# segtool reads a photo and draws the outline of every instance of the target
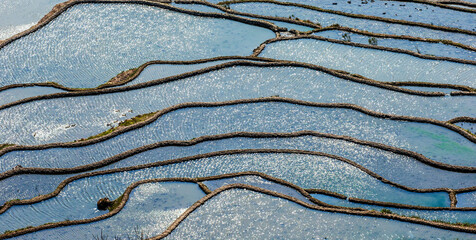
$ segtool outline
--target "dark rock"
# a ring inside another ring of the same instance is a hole
[[[109,198],[105,197],[107,198],[104,198],[100,199],[97,203],[97,209],[102,210],[107,210],[111,205],[112,207],[113,202],[109,200]]]

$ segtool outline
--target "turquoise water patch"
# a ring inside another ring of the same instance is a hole
[[[393,213],[400,215],[411,217],[416,217],[436,221],[442,221],[454,223],[465,223],[476,224],[476,216],[475,211],[462,211],[434,210],[424,210],[406,209],[400,208],[384,207],[376,205],[371,205],[352,202],[342,199],[337,198],[322,194],[310,194],[315,198],[331,205],[348,207],[357,208],[362,208],[371,210],[382,211],[390,210],[392,214]]]

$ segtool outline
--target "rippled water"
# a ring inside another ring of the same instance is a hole
[[[455,173],[434,168],[407,157],[376,149],[339,140],[307,136],[291,138],[235,138],[205,142],[189,147],[179,147],[175,146],[163,147],[141,153],[112,164],[101,169],[108,169],[131,166],[213,152],[225,150],[261,148],[274,149],[296,149],[318,151],[341,156],[353,161],[391,181],[411,187],[418,188],[438,188],[442,187],[457,188],[471,187],[474,183],[474,174],[468,173]],[[114,141],[110,141],[91,147],[65,149],[59,148],[34,152],[26,151],[15,154],[10,153],[3,157],[3,162],[12,162],[27,167],[71,167],[95,162],[115,154],[125,151],[127,147],[134,147],[134,145],[117,145],[124,141],[118,139]],[[46,175],[18,175],[0,182],[0,188],[4,190],[4,195],[0,197],[0,202],[18,198],[30,198],[40,194],[45,194],[54,190],[61,180],[65,179],[71,175],[50,176]],[[125,141],[131,139],[126,136]],[[87,154],[93,152],[99,154]],[[140,140],[136,144],[140,145]]]
[[[166,183],[152,183],[141,185],[134,189],[131,194],[129,200],[123,209],[116,215],[110,218],[100,221],[81,225],[52,229],[22,236],[14,239],[51,239],[55,238],[74,239],[94,239],[101,236],[109,238],[118,237],[126,238],[129,237],[152,236],[159,234],[163,231],[190,206],[205,195],[195,183],[189,183],[170,182]],[[106,212],[95,209],[95,204],[86,203],[90,211],[94,211],[98,214],[105,214]],[[39,212],[36,220],[52,219]],[[20,223],[14,222],[11,226],[17,225]]]
[[[265,189],[284,194],[289,196],[300,200],[309,204],[315,204],[295,189],[283,185],[278,183],[273,182],[257,176],[249,175],[251,176],[243,176],[228,178],[206,181],[202,182],[212,191],[213,191],[223,186],[240,183],[243,184],[250,185]]]
[[[476,207],[476,191],[472,191],[474,192],[470,192],[457,194],[457,201],[458,199],[457,207]]]
[[[214,61],[203,63],[186,65],[182,64],[156,64],[147,66],[140,74],[138,77],[126,84],[127,85],[132,85],[146,82],[163,78],[176,75],[182,74],[188,72],[195,71],[200,69],[209,67],[232,61],[233,60],[226,60],[222,61]]]
[[[315,1],[311,0],[289,0],[286,2],[292,2],[314,6],[349,13],[362,14],[406,21],[419,22],[442,26],[446,26],[451,27],[471,30],[476,31],[475,26],[470,22],[474,21],[474,13],[457,11],[419,3],[412,2],[384,1],[379,0],[375,1],[346,1],[324,0]],[[450,17],[440,17],[442,16],[452,16]]]
[[[409,81],[443,83],[465,85],[473,87],[476,86],[474,79],[476,72],[476,66],[472,65],[443,61],[429,60],[423,59],[405,54],[372,49],[362,48],[312,39],[301,39],[299,40],[293,40],[276,42],[268,45],[264,50],[260,56],[265,57],[283,59],[310,63],[330,68],[342,70],[361,75],[375,80],[387,82],[404,82]]]
[[[285,103],[258,103],[206,108],[195,108],[178,110],[167,114],[151,124],[130,132],[125,133],[113,139],[111,143],[119,141],[117,146],[127,145],[133,142],[138,146],[164,140],[187,140],[204,135],[210,135],[240,131],[267,132],[290,132],[304,130],[310,130],[341,135],[347,135],[360,139],[378,142],[384,142],[389,145],[418,152],[434,160],[450,164],[468,166],[474,166],[474,157],[476,153],[476,146],[460,135],[448,129],[429,124],[387,120],[373,117],[351,110],[310,107]],[[241,125],[233,124],[240,121]],[[92,150],[89,154],[96,154]]]
[[[471,173],[457,173],[434,168],[408,157],[369,147],[340,140],[308,136],[289,138],[235,138],[205,142],[189,147],[163,147],[141,153],[106,167],[107,169],[138,165],[157,161],[158,158],[163,160],[179,158],[199,154],[225,150],[261,148],[276,149],[294,149],[318,151],[336,155],[347,158],[380,175],[392,181],[414,188],[438,188],[442,187],[455,188],[463,188],[473,186],[476,175]],[[90,148],[76,149],[60,148],[34,152],[30,151],[15,153],[9,153],[1,159],[5,167],[9,165],[13,167],[19,164],[24,167],[72,167],[96,162],[113,155],[125,151],[124,147],[132,147],[134,146],[117,146],[109,141],[96,147]],[[81,154],[98,148],[103,150],[95,150],[98,154]],[[31,184],[26,189],[32,188]],[[107,151],[104,149],[112,149]]]
[[[0,14],[1,18],[0,25],[0,40],[8,38],[18,33],[27,29],[35,24],[46,14],[52,9],[54,5],[65,1],[63,0],[20,0],[12,1],[2,0],[0,3]]]
[[[420,217],[421,218],[431,220],[437,220],[450,222],[457,223],[476,223],[476,216],[475,211],[457,211],[435,210],[421,210],[407,209],[387,207],[383,207],[375,205],[371,205],[356,203],[333,197],[321,194],[310,194],[315,198],[332,205],[366,209],[380,211],[386,211],[383,209],[389,210],[393,213],[406,216]]]
[[[451,45],[447,45],[442,43],[433,43],[427,42],[413,41],[402,39],[382,38],[376,37],[372,37],[354,33],[336,30],[332,30],[328,31],[324,31],[315,33],[315,35],[339,40],[349,40],[352,42],[366,44],[370,44],[387,47],[395,48],[404,49],[423,54],[464,59],[471,60],[476,60],[476,53],[473,51],[467,50],[457,47]]]
[[[338,24],[342,26],[349,27],[372,32],[399,35],[409,35],[417,37],[437,39],[446,39],[472,46],[476,46],[476,41],[474,36],[466,34],[447,32],[439,30],[435,30],[414,26],[395,24],[372,20],[348,17],[329,13],[315,11],[307,9],[290,6],[282,6],[269,3],[242,3],[229,5],[231,8],[238,11],[270,16],[291,17],[296,17],[300,19],[313,21],[320,24],[325,27],[334,24]],[[445,16],[440,18],[444,21],[448,20]],[[467,26],[475,27],[469,24],[472,21],[469,21]],[[399,8],[397,11],[401,11]]]
[[[20,216],[34,208],[46,216],[64,216],[63,212],[68,209],[75,208],[69,212],[74,219],[78,219],[95,216],[99,213],[95,208],[97,200],[104,197],[115,199],[121,195],[130,184],[142,180],[156,178],[181,177],[199,177],[212,176],[235,172],[252,171],[258,171],[290,182],[305,188],[316,188],[325,189],[343,194],[352,197],[381,201],[416,205],[446,207],[450,204],[448,194],[442,192],[432,193],[416,193],[407,191],[385,184],[350,165],[327,157],[291,154],[254,153],[256,154],[243,154],[213,157],[158,167],[91,177],[81,179],[68,184],[57,197],[33,204],[15,206],[0,216],[3,222],[18,222],[18,228],[27,226],[28,222],[15,220],[16,216]],[[40,218],[38,224],[49,222],[50,218]],[[39,216],[35,215],[35,219]]]
[[[287,28],[288,30],[293,29],[301,31],[309,31],[314,29],[309,27],[280,21],[274,21],[266,19],[254,18],[246,16],[245,17],[247,18],[264,20],[273,23],[277,26]],[[173,4],[176,6],[182,8],[194,10],[204,12],[211,12],[224,13],[224,12],[218,9],[199,4]]]
[[[455,125],[459,126],[474,134],[476,133],[476,123],[466,122],[460,122],[455,124]]]
[[[38,31],[12,43],[0,50],[0,73],[1,85],[7,85],[17,83],[53,81],[71,87],[95,87],[107,81],[123,70],[136,67],[147,61],[154,60],[187,60],[227,55],[249,55],[255,47],[265,40],[274,36],[270,30],[224,19],[204,18],[197,17],[155,7],[130,4],[80,4],[71,8],[49,24]]]
[[[6,123],[7,128],[0,133],[0,138],[3,142],[25,144],[36,144],[71,141],[95,135],[117,125],[119,122],[137,115],[157,111],[180,103],[191,102],[210,102],[274,96],[274,95],[316,102],[343,102],[356,104],[375,111],[394,114],[427,117],[443,120],[447,120],[454,117],[469,115],[476,115],[476,99],[470,96],[466,97],[423,97],[400,93],[344,80],[309,69],[284,67],[276,68],[234,67],[152,87],[117,93],[78,97],[73,97],[36,101],[16,106],[0,111],[0,121]],[[155,69],[151,68],[139,81],[153,79]]]
[[[308,239],[316,238],[321,239],[329,238],[344,239],[351,239],[355,238],[364,239],[436,238],[455,238],[468,239],[473,238],[472,234],[448,231],[425,226],[384,219],[324,212],[308,209],[286,200],[244,190],[230,190],[219,195],[206,203],[181,223],[176,230],[171,233],[169,239],[196,239],[210,237],[217,238],[225,238],[234,237],[244,239],[265,239],[282,238],[289,239],[297,236]]]
[[[6,104],[19,100],[26,98],[55,93],[64,92],[63,90],[58,89],[50,87],[40,87],[34,86],[36,87],[25,87],[13,88],[6,90],[0,92],[1,96],[0,101],[0,106]]]
[[[323,103],[351,103],[378,112],[446,120],[462,116],[476,117],[476,99],[472,96],[449,96],[456,89],[406,86],[402,88],[431,92],[440,91],[447,95],[440,97],[425,97],[392,91],[354,82],[302,67],[270,67],[234,66],[150,87],[115,93],[35,101],[0,110],[0,149],[3,143],[36,144],[71,141],[91,136],[118,125],[120,121],[185,102],[212,102],[276,96]],[[223,18],[200,17],[141,4],[89,3],[72,7],[38,31],[10,43],[0,50],[0,86],[22,83],[56,82],[68,87],[89,88],[103,84],[119,73],[153,60],[185,61],[223,56],[249,56],[263,41],[276,37],[269,29]],[[64,168],[90,164],[141,146],[167,140],[189,140],[203,136],[243,131],[252,132],[291,132],[307,130],[348,136],[414,151],[438,162],[454,165],[476,167],[476,144],[451,130],[431,124],[376,118],[351,109],[315,107],[279,102],[260,102],[210,107],[192,107],[169,112],[150,124],[98,143],[82,147],[13,151],[0,156],[0,173],[18,167]],[[127,187],[138,181],[156,178],[196,178],[250,171],[260,172],[303,188],[322,189],[361,199],[423,206],[450,207],[450,200],[447,192],[416,193],[392,186],[347,163],[332,158],[305,154],[275,153],[246,153],[206,157],[178,163],[83,178],[69,183],[57,196],[38,203],[13,206],[0,215],[0,238],[10,230],[69,220],[88,219],[107,213],[96,209],[96,202],[104,197],[114,200],[122,195]],[[474,235],[388,219],[311,210],[287,200],[246,190],[229,190],[219,194],[191,213],[167,238],[178,239],[230,238],[249,239],[327,238],[348,239],[454,239],[471,239]],[[163,161],[224,150],[261,149],[292,149],[318,151],[346,158],[393,182],[413,188],[444,188],[459,189],[476,186],[475,173],[459,173],[435,168],[403,155],[341,140],[307,135],[289,138],[266,137],[262,138],[240,137],[206,141],[189,146],[166,146],[139,153],[91,172]],[[475,87],[475,65],[422,59],[410,55],[308,39],[269,43],[259,56],[312,63],[382,81],[410,81],[457,84]],[[117,215],[94,223],[56,228],[23,235],[17,239],[105,239],[151,237],[159,234],[205,194],[198,184],[189,182],[144,183],[133,190],[126,205]],[[324,26],[335,24],[371,32],[450,40],[474,46],[476,42],[472,35],[349,17],[268,3],[243,3],[229,5],[238,11],[318,22]],[[330,9],[474,30],[474,13],[459,12],[418,3],[390,1],[292,1]],[[334,30],[314,34],[330,38],[410,50],[424,54],[474,60],[476,56],[473,51],[442,44],[393,39],[375,38]],[[4,2],[0,1],[0,40],[33,26],[58,0]],[[25,174],[0,180],[0,205],[9,200],[30,198],[52,192],[63,180],[81,173],[59,175]],[[311,194],[318,199],[337,206],[357,207],[440,221],[476,223],[474,211],[405,209],[354,203],[320,194]],[[229,59],[187,64],[152,64],[127,86],[142,83],[233,61]],[[247,175],[203,182],[211,191],[232,183],[245,183],[313,203],[297,190],[255,175]],[[0,105],[26,98],[64,91],[48,87],[24,87],[0,91]],[[456,194],[458,207],[476,207],[475,191]],[[176,7],[214,13],[222,11],[203,5],[171,3]],[[269,21],[280,27],[308,32],[311,28],[285,22]],[[464,122],[456,125],[473,133],[474,123]]]

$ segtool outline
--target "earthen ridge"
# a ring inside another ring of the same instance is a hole
[[[335,14],[353,18],[357,18],[373,20],[390,23],[400,24],[405,25],[422,27],[437,30],[460,33],[465,34],[472,35],[476,35],[476,32],[469,30],[443,26],[440,26],[426,23],[416,22],[386,18],[361,14],[350,13],[334,10],[319,8],[319,7],[302,4],[291,2],[282,2],[274,0],[234,0],[230,1],[224,1],[217,4],[221,5],[226,4],[249,3],[268,3],[285,6],[290,6],[308,9],[311,10]]]
[[[325,27],[323,27],[314,23],[312,25],[309,21],[301,20],[297,20],[288,18],[268,16],[236,11],[236,10],[226,8],[221,5],[215,4],[209,2],[198,0],[177,0],[176,3],[189,4],[200,4],[218,9],[225,12],[233,14],[252,17],[271,20],[293,23],[294,24],[306,26],[314,28],[315,29],[308,32],[298,32],[298,34],[302,34],[307,35],[317,32],[329,30],[338,30],[356,33],[369,36],[386,38],[403,39],[413,41],[418,41],[434,43],[441,43],[468,50],[472,51],[476,51],[474,47],[449,40],[435,39],[427,38],[423,38],[405,35],[395,35],[391,34],[375,33],[363,30],[347,27],[341,26],[337,24]]]
[[[147,125],[153,122],[163,115],[176,110],[198,107],[212,107],[234,105],[253,103],[272,102],[279,102],[288,103],[305,106],[329,108],[344,108],[353,110],[375,117],[393,120],[426,123],[437,125],[448,129],[460,134],[471,142],[476,143],[476,136],[463,130],[459,127],[451,123],[427,118],[407,116],[401,116],[390,114],[386,114],[366,109],[357,105],[345,103],[316,103],[312,102],[279,97],[262,97],[264,98],[244,99],[221,102],[201,102],[183,103],[166,108],[157,112],[151,117],[144,121],[138,122],[129,126],[119,129],[103,136],[83,141],[64,143],[54,143],[39,145],[14,145],[5,147],[0,150],[0,156],[8,152],[19,150],[37,150],[58,147],[75,147],[84,146],[107,140],[118,135]]]
[[[223,186],[213,191],[198,201],[189,208],[171,225],[164,232],[153,239],[159,239],[164,237],[171,233],[188,215],[208,200],[224,191],[237,188],[246,189],[267,194],[273,196],[283,198],[289,200],[306,207],[317,210],[364,216],[371,216],[427,225],[450,230],[474,233],[476,229],[472,228],[421,219],[417,219],[393,214],[386,214],[370,210],[355,208],[349,208],[330,205],[322,202],[314,198],[303,189],[295,185],[280,179],[274,178],[262,173],[256,172],[243,172],[203,178],[177,178],[151,179],[139,181],[132,184],[125,190],[120,203],[117,208],[103,215],[94,218],[78,220],[50,223],[39,226],[26,228],[8,232],[0,235],[0,239],[4,239],[52,228],[89,223],[105,219],[113,216],[122,210],[126,203],[133,189],[142,184],[161,182],[188,182],[199,183],[203,181],[210,180],[249,175],[255,175],[274,182],[285,185],[294,189],[301,193],[305,197],[317,205],[312,205],[292,197],[272,191],[244,184],[232,184]]]
[[[402,88],[391,83],[389,84],[385,82],[378,81],[354,74],[343,71],[331,69],[320,66],[307,63],[279,60],[274,60],[268,59],[258,63],[262,58],[249,56],[251,57],[242,57],[256,62],[252,62],[243,60],[232,61],[180,74],[146,82],[132,85],[112,88],[111,87],[105,88],[101,87],[79,91],[55,93],[51,94],[36,96],[22,99],[2,105],[0,106],[0,110],[2,110],[18,105],[34,101],[67,97],[72,97],[87,96],[121,92],[149,87],[166,83],[214,71],[235,66],[275,67],[285,67],[289,66],[296,67],[301,67],[315,70],[323,72],[342,79],[398,92],[415,95],[431,97],[441,97],[446,95],[442,92],[427,92]],[[120,84],[122,85],[134,80],[148,65],[153,64],[148,62],[140,66],[133,76]],[[468,87],[462,86],[466,89],[472,89]],[[453,87],[456,88],[461,85],[457,85]],[[35,84],[27,84],[30,85],[37,85]],[[9,86],[4,87],[9,89]]]
[[[38,23],[27,30],[9,38],[0,43],[0,49],[1,49],[12,42],[30,34],[38,30],[52,21],[71,7],[78,4],[108,4],[112,3],[133,4],[139,4],[149,6],[157,7],[177,12],[196,16],[218,18],[222,18],[236,21],[269,29],[274,32],[284,30],[269,22],[245,18],[228,14],[214,13],[208,13],[185,9],[175,7],[169,4],[172,1],[165,1],[166,3],[158,2],[160,1],[144,0],[70,0],[54,7],[52,11],[43,17]]]
[[[337,24],[329,26],[318,29],[317,28],[311,31],[307,32],[303,32],[302,34],[310,34],[318,32],[333,30],[337,30],[349,32],[364,35],[373,37],[386,38],[400,39],[404,40],[424,42],[433,43],[440,43],[451,46],[456,47],[470,51],[476,51],[476,48],[471,46],[459,43],[449,40],[438,39],[424,38],[407,35],[398,35],[392,34],[376,33],[349,27],[341,26]]]
[[[315,35],[301,35],[297,36],[287,37],[282,37],[270,39],[265,42],[267,44],[275,42],[292,40],[307,39],[311,39],[323,41],[340,44],[347,45],[355,47],[381,50],[405,54],[424,59],[433,60],[446,61],[467,64],[472,65],[476,65],[476,61],[464,59],[436,56],[422,54],[408,50],[404,49],[394,48],[376,45],[372,45],[353,42],[349,42],[341,40],[327,38]]]
[[[143,152],[167,146],[192,146],[204,142],[240,137],[253,138],[291,138],[303,136],[311,136],[341,140],[365,146],[368,146],[401,155],[410,157],[415,160],[427,165],[444,170],[455,172],[476,173],[476,168],[474,167],[451,165],[435,161],[415,152],[403,149],[385,145],[380,143],[362,140],[346,136],[337,135],[312,131],[303,131],[288,133],[235,132],[208,136],[203,136],[187,141],[169,140],[146,145],[126,151],[111,157],[93,163],[67,168],[47,168],[17,167],[7,171],[0,173],[0,181],[13,176],[23,174],[66,174],[77,173],[97,169],[120,161],[124,159]]]
[[[299,20],[291,18],[280,17],[276,16],[268,16],[249,13],[244,12],[240,12],[232,9],[226,8],[221,5],[208,2],[200,0],[175,0],[176,3],[183,4],[199,4],[211,7],[222,11],[231,14],[244,16],[263,19],[270,20],[285,22],[312,28],[318,28],[322,27],[318,24],[314,23],[310,21]]]
[[[127,202],[130,194],[135,187],[147,183],[169,181],[195,182],[207,195],[193,205],[162,233],[151,239],[160,239],[170,234],[188,215],[214,196],[231,189],[244,189],[285,199],[314,210],[383,218],[426,225],[456,231],[476,233],[476,229],[472,228],[407,217],[394,214],[386,214],[363,209],[339,207],[326,204],[312,197],[309,193],[314,191],[342,198],[346,196],[325,190],[313,189],[305,190],[291,183],[256,172],[246,172],[211,177],[154,179],[144,180],[133,183],[125,191],[119,207],[106,214],[90,219],[57,222],[0,234],[0,239],[8,238],[51,228],[94,222],[110,217],[120,212]],[[351,109],[374,117],[385,118],[393,120],[429,123],[444,127],[460,134],[475,144],[476,137],[452,124],[458,122],[476,122],[475,118],[467,117],[458,117],[445,122],[429,119],[379,113],[351,104],[323,104],[276,97],[212,103],[186,103],[173,106],[156,112],[152,118],[117,130],[109,135],[81,142],[69,143],[57,143],[34,146],[11,146],[0,150],[0,156],[8,152],[23,149],[43,149],[55,147],[77,147],[97,143],[134,129],[144,126],[154,121],[164,114],[182,108],[220,106],[261,102],[283,102],[307,106]],[[447,170],[461,172],[475,172],[475,168],[449,165],[433,161],[417,153],[381,144],[343,136],[306,131],[287,134],[263,133],[252,134],[248,133],[233,133],[211,136],[205,136],[189,141],[167,141],[140,147],[98,162],[91,164],[95,168],[101,164],[122,158],[128,154],[142,152],[167,144],[186,146],[216,139],[240,136],[263,137],[284,137],[310,135],[340,139],[406,155],[426,164]],[[475,191],[476,186],[462,189],[437,188],[433,189],[420,189],[410,188],[388,180],[352,161],[342,157],[325,153],[302,150],[278,149],[245,149],[243,150],[229,150],[165,161],[164,165],[194,160],[210,156],[253,153],[282,153],[315,155],[329,157],[350,164],[382,182],[408,191],[419,192],[429,192],[444,191],[448,193],[451,203],[450,208],[431,208],[433,210],[453,210],[474,211],[476,208],[456,208],[456,193]],[[148,0],[102,0],[98,1],[88,0],[71,0],[64,3],[59,4],[35,26],[0,43],[0,49],[12,42],[37,30],[50,22],[73,5],[85,3],[128,3],[150,5],[197,16],[225,18],[267,28],[277,33],[281,29],[273,24],[224,14],[217,15],[182,9]],[[244,184],[231,184],[212,191],[202,181],[204,181],[244,175],[256,175],[293,188],[317,205],[312,205],[295,198],[279,193]],[[29,199],[11,201],[0,207],[0,214],[4,213],[10,206],[36,203],[56,196],[70,182],[83,178],[162,165],[155,163],[78,175],[63,181],[54,192]],[[355,76],[335,70],[303,64],[303,66],[322,71],[341,78],[362,83],[397,91],[427,96],[442,96],[413,90],[406,91],[401,88],[391,88],[399,84],[380,82]],[[377,49],[404,53],[427,59],[451,61],[475,65],[476,61],[443,57],[427,58],[432,56],[419,54],[406,50],[376,46]],[[245,66],[294,66],[301,63],[272,60],[264,63],[255,63],[243,61],[237,61],[230,65],[222,64],[217,69],[243,64]],[[66,169],[18,168],[11,175],[32,173],[45,174],[60,174]],[[52,83],[10,85],[0,88],[0,91],[13,87],[30,86],[49,86],[73,92],[77,90]],[[474,88],[458,85],[445,85],[448,88],[456,88],[467,92],[455,92],[454,96],[467,95],[476,95]],[[117,90],[100,92],[105,86],[100,86],[90,91],[88,90],[72,96],[92,95],[115,92]],[[149,62],[140,66],[141,70],[134,73],[130,78],[111,85],[118,86],[131,81],[149,64],[154,64]],[[386,203],[362,199],[346,198],[350,201],[381,205]],[[430,210],[430,208],[389,203],[387,206]],[[476,35],[476,33],[468,30],[449,28],[443,31],[457,32],[461,30],[464,34]],[[283,5],[289,4],[271,0],[251,1],[232,1],[230,2],[268,2]],[[374,48],[374,46],[355,43],[342,43],[358,47]],[[342,41],[313,36],[307,36],[321,40],[340,43]],[[305,38],[304,37],[276,38],[275,41]],[[66,171],[85,171],[82,165],[78,169],[70,168]],[[179,77],[201,74],[199,70]],[[264,49],[265,43],[256,50],[257,55]],[[149,85],[134,85],[131,89],[135,89]],[[443,5],[448,8],[463,9],[436,3],[435,6]],[[210,66],[203,73],[216,70]],[[50,96],[28,100],[50,99]],[[426,24],[426,28],[442,27]],[[5,173],[0,174],[0,180],[6,177]],[[418,2],[430,3],[424,0],[414,0]],[[443,84],[436,84],[432,86],[444,87]],[[10,106],[25,103],[21,101]],[[118,91],[128,91],[129,87]],[[245,57],[237,57],[237,59],[248,59]],[[476,12],[472,9],[466,9],[471,12]],[[428,86],[435,83],[424,83]],[[11,106],[4,107],[0,106],[0,110]],[[415,23],[404,23],[410,25]]]
[[[476,13],[476,9],[471,9],[459,7],[452,6],[446,4],[456,4],[464,6],[475,7],[476,7],[476,5],[467,2],[461,1],[453,1],[455,2],[447,1],[441,1],[435,0],[437,1],[425,0],[393,0],[391,1],[406,2],[412,2],[426,4],[442,8],[444,8],[458,11]]]
[[[168,228],[161,234],[149,239],[161,239],[167,236],[184,220],[194,211],[214,196],[218,195],[220,193],[229,189],[244,189],[265,194],[268,195],[282,198],[296,203],[306,208],[323,211],[356,215],[364,216],[368,216],[391,219],[406,222],[421,224],[449,230],[461,231],[471,233],[475,233],[476,229],[468,227],[462,227],[438,222],[434,222],[422,219],[419,219],[392,214],[386,214],[373,211],[357,211],[348,209],[336,208],[329,208],[311,205],[300,200],[286,195],[249,185],[241,184],[230,184],[217,189],[197,202],[188,209]]]
[[[352,161],[342,157],[325,153],[313,151],[289,149],[240,149],[236,150],[228,150],[206,153],[197,155],[174,159],[132,166],[93,172],[89,172],[70,177],[62,181],[54,191],[47,194],[41,195],[30,199],[18,200],[12,200],[7,202],[0,207],[0,214],[4,213],[11,207],[15,205],[27,205],[47,200],[56,196],[71,182],[84,178],[115,173],[142,169],[186,162],[198,160],[211,157],[233,155],[247,154],[266,153],[289,154],[297,154],[328,157],[336,160],[344,162],[355,167],[381,182],[407,191],[421,193],[439,192],[456,193],[472,191],[476,191],[476,186],[459,189],[440,188],[422,189],[411,188],[388,180],[371,171]],[[54,168],[49,170],[54,173]],[[419,209],[416,205],[414,209]],[[399,203],[394,205],[398,207]],[[41,173],[45,175],[49,173]],[[202,178],[206,180],[210,178]],[[442,209],[440,208],[432,208],[435,209]],[[379,203],[373,203],[374,205]]]

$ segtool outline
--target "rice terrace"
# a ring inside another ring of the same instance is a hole
[[[42,0],[0,0],[0,239],[395,239],[476,239],[476,0],[470,0]]]

